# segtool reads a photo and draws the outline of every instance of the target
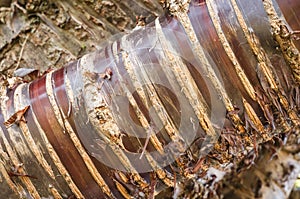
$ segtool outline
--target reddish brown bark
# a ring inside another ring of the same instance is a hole
[[[3,94],[1,105],[1,173],[7,188],[24,197],[26,192],[35,198],[52,196],[57,197],[97,198],[112,197],[145,197],[153,195],[153,183],[160,192],[163,186],[172,187],[175,181],[185,180],[193,175],[192,171],[200,156],[208,155],[203,167],[196,171],[205,173],[208,167],[222,168],[222,163],[241,160],[246,152],[261,143],[271,139],[280,132],[288,132],[299,124],[299,56],[296,42],[294,47],[293,30],[300,30],[298,15],[288,13],[292,6],[292,13],[298,12],[300,3],[295,0],[288,7],[285,1],[278,1],[279,7],[270,1],[233,1],[192,1],[187,10],[184,4],[178,8],[170,6],[170,12],[144,28],[138,29],[106,45],[102,49],[87,55],[61,69],[49,73],[33,82],[21,84]],[[10,127],[5,127],[4,123],[14,114],[28,105],[30,107],[24,114],[26,122],[21,120]],[[213,138],[214,148],[210,148],[209,154],[202,153],[201,141],[209,136]],[[156,117],[165,125],[162,129],[157,127],[150,110],[151,106],[156,113]],[[20,164],[24,164],[19,169],[20,176],[8,176],[11,167],[16,167]],[[111,70],[110,77],[103,75],[107,70]],[[118,101],[118,96],[123,96],[127,101]],[[282,13],[286,16],[287,22],[281,17]],[[230,137],[227,131],[231,131],[234,135]],[[36,176],[36,180],[25,175]],[[147,132],[155,132],[150,137]],[[292,29],[284,29],[290,25]],[[160,182],[154,184],[153,179]]]

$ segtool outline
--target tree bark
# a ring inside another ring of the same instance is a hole
[[[167,2],[168,12],[146,26],[138,26],[128,34],[117,36],[96,51],[85,55],[61,69],[49,71],[43,76],[29,83],[22,82],[3,91],[0,116],[1,152],[1,185],[7,197],[39,198],[43,197],[66,198],[72,196],[78,198],[139,198],[166,197],[169,193],[175,197],[208,197],[267,198],[271,196],[288,197],[299,169],[297,141],[299,132],[299,43],[297,39],[299,2],[293,0],[288,7],[285,1],[232,1],[193,1],[189,2],[171,1]],[[60,44],[66,48],[75,56],[81,55],[80,41],[66,39],[69,35],[53,25],[46,14],[35,14],[61,38]],[[77,5],[68,1],[57,3],[78,22],[90,23],[71,9]],[[97,35],[99,30],[88,25],[88,30]],[[117,31],[114,26],[107,25],[106,29],[112,32]],[[284,178],[281,184],[274,174]],[[88,9],[85,3],[80,3],[81,8]],[[191,184],[185,185],[186,180]]]

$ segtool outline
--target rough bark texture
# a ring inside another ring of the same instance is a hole
[[[165,4],[169,10],[165,15],[158,2],[150,1],[52,1],[5,1],[1,2],[1,60],[0,67],[3,88],[0,119],[1,190],[5,190],[4,197],[63,198],[121,198],[153,198],[179,197],[186,198],[288,198],[299,170],[299,77],[299,43],[296,38],[300,27],[298,15],[300,3],[296,1],[242,1],[208,1],[169,1]],[[130,34],[115,37],[105,44],[99,45],[100,41],[120,31]],[[135,24],[136,16],[142,15],[134,32],[129,31]],[[163,16],[143,28],[156,15]],[[72,60],[77,60],[56,71],[48,68],[60,68]],[[40,71],[24,69],[19,68],[34,68]],[[14,73],[19,77],[8,78]],[[40,75],[45,70],[47,75]]]

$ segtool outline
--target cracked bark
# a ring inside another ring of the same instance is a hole
[[[299,63],[298,42],[293,31],[299,30],[300,25],[296,14],[300,5],[297,1],[267,1],[219,1],[196,1],[181,3],[170,1],[169,12],[147,26],[137,28],[132,32],[116,39],[60,69],[51,71],[31,83],[21,83],[2,92],[0,125],[1,141],[1,185],[7,197],[39,198],[44,197],[66,198],[72,196],[79,198],[112,198],[149,197],[154,195],[158,198],[173,195],[177,197],[207,197],[266,198],[270,197],[287,198],[299,171],[297,140],[299,136]],[[65,31],[57,27],[46,15],[37,13],[38,17],[59,37],[61,48],[66,48],[73,57],[85,52],[78,40],[68,40]],[[101,31],[75,12],[70,11],[70,7],[77,7],[71,2],[57,3],[69,13],[70,17],[92,35],[99,35]],[[221,135],[208,154],[204,155],[201,149],[201,139],[206,136]],[[157,122],[153,122],[150,107],[164,127],[155,135]],[[10,117],[28,105],[29,109],[23,113],[25,121],[19,117],[13,121]],[[195,132],[196,139],[191,141],[186,134],[199,125],[199,131]],[[166,164],[164,160],[174,156],[179,158]],[[88,9],[82,1],[77,8]],[[4,121],[11,121],[11,127],[5,127]],[[117,30],[111,26],[107,26],[108,32]],[[119,100],[116,96],[124,96],[126,101]],[[91,11],[90,19],[98,16]],[[166,143],[173,144],[168,152]],[[125,4],[115,4],[124,9]],[[184,149],[187,142],[189,150]],[[11,33],[10,39],[16,37]],[[166,153],[170,156],[159,156]],[[183,119],[182,115],[190,116]],[[108,23],[103,19],[101,23]],[[184,185],[187,180],[190,184]]]

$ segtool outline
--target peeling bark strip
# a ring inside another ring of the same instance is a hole
[[[210,165],[208,153],[222,153],[209,156],[230,157],[227,153],[234,143],[228,135],[226,147],[218,136],[226,129],[233,129],[233,133],[241,137],[241,147],[249,150],[276,135],[275,127],[286,132],[299,125],[299,92],[292,92],[299,83],[299,54],[291,36],[294,30],[290,30],[280,11],[281,2],[256,0],[206,1],[169,1],[169,9],[170,13],[157,19],[146,27],[139,27],[134,31],[108,44],[100,50],[87,55],[59,70],[49,72],[38,80],[9,89],[1,97],[0,122],[0,182],[6,184],[8,192],[14,192],[17,197],[27,197],[40,198],[44,197],[65,198],[72,196],[79,198],[139,198],[151,197],[160,193],[163,187],[173,187],[182,181],[196,176],[195,170],[205,172]],[[244,151],[239,149],[237,158],[243,158]],[[299,6],[299,1],[293,0],[290,5]],[[279,44],[282,53],[276,50]],[[189,153],[196,147],[195,153]],[[222,165],[213,165],[220,169]],[[28,177],[34,175],[37,179]],[[13,172],[12,168],[19,168]]]
[[[280,19],[280,18],[276,12],[276,8],[271,0],[265,0],[264,3],[264,7],[268,15],[268,18],[270,22],[272,29],[273,35],[276,40],[280,46],[281,51],[283,54],[288,64],[291,68],[293,72],[294,77],[299,86],[300,84],[300,56],[299,51],[293,42],[293,37],[291,36],[295,33],[294,32],[293,30],[289,30],[288,24],[284,21]],[[300,30],[296,30],[294,31],[298,31]]]
[[[26,122],[24,115],[29,108],[31,106],[27,106],[24,108],[25,109],[19,110],[11,116],[8,120],[4,122],[4,124],[6,127],[7,128],[8,128],[13,124],[15,123],[18,124],[21,122],[27,123]]]

